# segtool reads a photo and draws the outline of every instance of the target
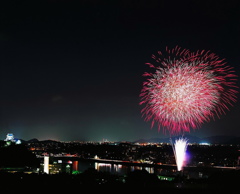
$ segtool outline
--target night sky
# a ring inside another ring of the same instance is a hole
[[[36,138],[40,140],[49,139],[68,141],[78,140],[91,141],[98,141],[105,139],[112,141],[132,141],[143,138],[164,137],[165,135],[155,127],[151,129],[151,123],[146,123],[142,117],[140,112],[142,108],[139,104],[140,100],[139,96],[144,79],[143,72],[152,70],[144,63],[152,62],[151,55],[156,54],[158,50],[163,50],[167,46],[173,49],[176,45],[195,51],[204,49],[212,51],[222,58],[226,58],[228,65],[235,67],[236,74],[240,76],[240,1],[222,1],[218,0],[208,1],[129,0],[113,1],[82,0],[76,1],[67,0],[29,1],[6,1],[0,2],[0,119],[0,139],[4,139],[7,133],[11,132],[17,137],[26,140]],[[238,94],[238,102],[224,115],[208,123],[203,124],[201,128],[191,132],[191,135],[202,137],[214,135],[223,135],[240,136],[240,102]]]

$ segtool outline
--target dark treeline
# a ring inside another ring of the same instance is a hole
[[[11,144],[13,145],[6,146],[2,146],[0,149],[0,168],[9,167],[38,167],[39,165],[39,161],[33,153],[29,151],[25,145],[19,145]]]
[[[171,193],[179,193],[180,191],[197,193],[204,192],[219,192],[225,190],[230,190],[239,189],[240,171],[235,170],[226,172],[218,172],[207,179],[189,179],[180,175],[172,181],[167,181],[159,180],[155,174],[151,174],[144,170],[139,170],[133,171],[124,176],[115,175],[105,172],[99,172],[95,169],[89,168],[89,169],[77,175],[65,174],[54,174],[56,175],[38,174],[12,173],[0,172],[0,174],[2,189],[13,191],[40,191],[42,192],[51,190],[57,192],[63,191],[74,192],[79,192],[83,190],[90,192],[93,191],[110,191],[114,192],[119,191],[123,192],[129,189],[134,189],[134,191],[154,191],[154,189],[159,189],[162,191],[168,191]]]

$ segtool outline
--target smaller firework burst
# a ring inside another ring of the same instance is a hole
[[[185,160],[186,162],[186,158],[187,142],[188,140],[185,138],[181,137],[178,139],[176,139],[174,144],[173,146],[172,144],[174,153],[177,166],[177,170],[180,171],[181,171],[184,165]]]

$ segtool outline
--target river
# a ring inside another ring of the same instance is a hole
[[[75,171],[83,172],[90,168],[93,168],[100,172],[109,172],[109,173],[118,175],[122,176],[126,175],[131,172],[137,170],[145,170],[149,173],[158,175],[163,176],[175,176],[180,174],[180,173],[181,172],[177,171],[177,167],[173,165],[156,165],[135,163],[121,162],[115,162],[106,160],[97,161],[99,160],[89,159],[70,158],[72,157],[68,158],[55,158],[54,160],[56,161],[61,160],[65,162],[63,163],[72,163],[72,170]],[[182,174],[180,175],[184,175],[189,178],[207,178],[213,173],[220,170],[222,171],[225,170],[230,170],[226,168],[221,168],[193,167],[185,167],[181,173]]]
[[[108,172],[112,174],[123,175],[121,176],[126,175],[131,172],[137,170],[145,170],[149,173],[164,176],[175,176],[179,174],[176,167],[174,166],[165,166],[167,167],[156,166],[138,165],[124,164],[108,163],[93,161],[85,160],[81,160],[79,161],[78,162],[78,171],[83,172],[88,169],[90,168],[94,168],[98,171],[104,172]],[[208,170],[200,168],[185,168],[182,173],[190,178],[206,178],[210,175],[212,170]]]

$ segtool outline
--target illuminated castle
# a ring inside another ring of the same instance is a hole
[[[8,133],[6,136],[5,142],[6,141],[13,141],[14,139],[14,135],[12,133]]]
[[[6,136],[6,139],[3,141],[12,142],[17,144],[21,144],[21,140],[14,138],[14,135],[12,133],[8,133]]]

